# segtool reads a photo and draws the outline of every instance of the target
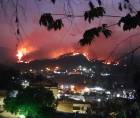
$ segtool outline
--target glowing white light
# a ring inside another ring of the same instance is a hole
[[[111,92],[110,91],[106,91],[106,94],[111,94]]]
[[[28,71],[32,72],[34,70],[31,69]]]
[[[86,57],[87,57],[87,54],[85,53],[82,54]]]
[[[55,69],[59,69],[58,65],[56,68],[55,66]]]
[[[57,98],[60,99],[61,95],[62,94],[57,94]]]
[[[105,63],[108,65],[109,65],[112,63],[110,62]]]
[[[23,115],[19,115],[20,118],[27,118]]]
[[[55,75],[56,74],[60,74],[62,72],[56,71],[54,70]]]
[[[86,60],[90,60],[88,56],[88,53],[83,53],[83,55],[88,59]]]
[[[18,51],[17,55],[15,56],[17,56],[19,61],[21,61],[22,56],[23,58],[23,53],[20,51]]]
[[[47,67],[46,70],[48,71],[52,70],[51,69]]]
[[[90,89],[87,87],[85,87],[84,90],[84,92],[90,92]]]
[[[71,55],[76,56],[74,55],[79,55],[81,53],[74,53]]]
[[[30,63],[30,61],[25,61],[26,64]]]
[[[22,57],[27,54],[27,49],[26,48],[22,48],[18,50],[16,55],[18,59],[18,62],[22,62]]]
[[[98,102],[102,102],[101,101],[100,97],[99,99],[97,99]]]
[[[64,89],[64,85],[60,85],[60,89]]]
[[[107,73],[101,73],[101,76],[109,76],[111,74]]]
[[[78,95],[72,95],[68,97],[74,100],[81,101],[85,101],[85,100],[84,96]]]
[[[28,87],[30,83],[26,80],[24,80],[21,84],[24,88]]]
[[[75,86],[73,85],[70,86],[72,92],[73,91],[74,91]]]
[[[119,65],[119,62],[117,62],[112,65],[116,65],[115,66]]]
[[[100,87],[94,87],[93,89],[97,91],[103,91],[106,90]]]
[[[88,69],[84,68],[83,67],[83,71],[86,71]]]
[[[117,94],[116,97],[120,97],[120,94]]]

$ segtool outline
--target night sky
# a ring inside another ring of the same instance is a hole
[[[16,55],[16,45],[18,44],[19,47],[25,47],[30,52],[25,56],[32,59],[53,58],[65,53],[74,52],[78,52],[87,53],[90,58],[106,59],[109,55],[111,51],[115,49],[115,51],[112,56],[112,58],[118,57],[118,56],[128,52],[139,45],[140,45],[140,39],[139,32],[140,28],[130,31],[124,32],[120,27],[116,26],[111,27],[113,32],[112,36],[108,39],[101,35],[100,37],[93,42],[90,46],[86,46],[82,47],[77,43],[82,37],[85,30],[101,24],[106,23],[110,25],[116,23],[119,18],[104,17],[93,21],[90,25],[86,20],[85,22],[83,17],[73,18],[67,18],[64,16],[53,16],[56,18],[63,18],[64,24],[64,28],[59,31],[49,31],[44,27],[39,25],[39,19],[42,13],[51,13],[60,14],[71,12],[75,15],[83,15],[85,10],[89,10],[88,4],[88,0],[70,0],[71,9],[66,3],[67,0],[57,0],[56,4],[52,4],[49,0],[20,0],[18,10],[19,18],[20,22],[21,38],[19,44],[16,38],[15,31],[16,33],[15,14],[15,6],[16,0],[10,0],[9,2],[5,2],[1,5],[0,12],[0,47],[5,47],[13,51],[14,58]],[[117,7],[119,0],[104,0],[104,4],[106,12],[106,14],[113,15],[117,15],[122,16],[128,12],[120,12]],[[139,0],[130,0],[133,4],[137,10],[140,10],[140,4]],[[129,38],[127,37],[136,34],[136,36]],[[0,60],[1,60],[4,55],[0,55]],[[140,54],[139,50],[136,54]],[[115,46],[119,44],[118,48]],[[125,40],[128,38],[130,40]],[[4,1],[9,1],[7,0],[3,0]],[[72,7],[72,12],[71,10]]]

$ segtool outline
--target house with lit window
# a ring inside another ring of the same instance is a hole
[[[78,113],[85,114],[87,111],[91,106],[91,104],[87,102],[72,100],[69,99],[65,100],[59,100],[57,104],[57,108],[56,108],[58,112],[73,113]]]

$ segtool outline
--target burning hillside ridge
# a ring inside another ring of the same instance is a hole
[[[49,52],[51,53],[46,56],[44,54],[38,53],[41,51],[35,51],[31,52],[27,50],[29,49],[25,48],[20,48],[17,52],[18,63],[23,63],[21,62],[28,63],[33,60],[41,59],[50,58],[48,59],[58,58],[62,56],[73,56],[80,55],[81,54],[85,56],[87,60],[90,60],[89,56],[88,58],[88,53],[74,52],[68,52],[64,53],[66,52],[62,53],[61,50],[59,53],[58,51],[54,52]],[[38,56],[39,55],[41,56]]]
[[[16,58],[17,56],[17,62],[19,63],[21,62],[28,63],[33,60],[36,60],[48,58],[48,59],[57,58],[61,56],[61,55],[70,54],[72,55],[70,56],[76,56],[74,55],[82,54],[89,60],[91,58],[89,52],[90,51],[86,48],[82,48],[76,49],[72,47],[65,48],[61,48],[61,47],[56,49],[52,49],[42,48],[36,47],[31,45],[31,42],[25,42],[21,44],[20,44],[17,49]]]
[[[30,61],[44,59],[57,59],[69,56],[75,56],[82,55],[89,61],[93,59],[91,58],[90,57],[87,52],[66,52],[62,53],[62,51],[58,51],[58,50],[54,52],[53,51],[46,54],[49,54],[47,55],[48,56],[44,55],[44,51],[43,53],[37,50],[35,51],[27,50],[31,48],[21,48],[17,51],[18,63],[29,63]],[[115,62],[112,60],[104,60],[103,63],[109,65],[113,64],[118,65],[119,63],[120,62]],[[102,59],[98,59],[96,60],[100,60]]]
[[[18,46],[17,51],[16,58],[17,56],[17,62],[20,63],[29,63],[30,61],[44,59],[51,59],[58,58],[62,56],[75,56],[81,54],[85,57],[86,57],[87,60],[92,60],[93,58],[99,60],[103,60],[106,58],[96,58],[91,50],[90,51],[88,47],[73,48],[75,47],[61,48],[62,47],[54,49],[43,48],[35,47],[35,45],[33,46],[31,42],[26,41],[26,42],[23,43]],[[111,61],[107,62],[105,63],[110,64],[111,64]]]

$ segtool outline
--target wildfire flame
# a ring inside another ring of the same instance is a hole
[[[17,61],[18,63],[25,62],[23,63],[28,63],[32,60],[47,58],[58,58],[62,55],[67,54],[71,54],[71,56],[73,56],[77,55],[82,54],[90,61],[93,57],[93,53],[90,53],[92,52],[88,49],[90,48],[79,48],[77,49],[76,47],[76,49],[72,47],[73,48],[68,48],[66,49],[62,48],[55,50],[40,50],[40,48],[33,45],[32,44],[32,43],[28,41],[24,41],[24,42],[18,45],[16,57],[17,57]],[[113,63],[114,62],[113,59],[109,59],[111,60],[108,60],[102,63],[109,65]],[[94,58],[98,60],[103,60],[104,58],[105,57],[101,57],[99,58]],[[116,64],[116,61],[114,65],[118,65],[119,63],[117,62]]]
[[[18,62],[18,63],[23,62],[27,63],[28,62],[30,61],[28,60],[25,61],[25,57],[34,51],[36,51],[32,48],[27,46],[28,47],[23,47],[23,46],[19,48],[18,48],[16,56],[17,56]],[[70,52],[66,52],[66,53],[61,50],[59,51],[49,52],[51,53],[51,57],[54,58],[56,58],[64,54],[68,53],[72,53],[72,57],[73,56],[77,55],[82,54],[89,60],[90,60],[88,54],[89,53],[83,52],[79,52],[71,51],[70,49]]]
[[[84,52],[78,53],[80,52],[72,52],[73,54],[72,53],[73,56],[77,55],[82,54],[89,60],[90,60],[88,54],[89,53]]]
[[[22,48],[18,49],[18,50],[16,55],[18,59],[18,62],[23,62],[22,57],[23,59],[23,56],[27,54],[27,49],[25,48]]]
[[[23,63],[28,63],[32,60],[30,59],[25,59],[25,57],[36,50],[33,46],[32,47],[30,43],[26,41],[26,42],[23,43],[19,45],[17,49],[17,53],[16,55],[18,62],[17,60],[18,63],[25,62]]]

